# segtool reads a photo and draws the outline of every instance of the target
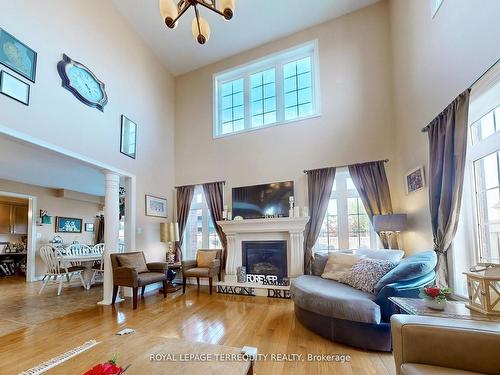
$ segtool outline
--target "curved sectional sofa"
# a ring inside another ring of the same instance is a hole
[[[436,255],[434,251],[426,251],[401,260],[398,265],[383,277],[376,285],[374,295],[335,281],[321,278],[327,259],[325,255],[316,256],[313,265],[313,275],[304,275],[297,278],[293,281],[290,289],[291,297],[294,303],[295,313],[299,321],[308,328],[322,336],[337,342],[364,349],[380,351],[391,351],[390,316],[395,313],[393,304],[387,299],[392,296],[417,298],[420,288],[433,282],[435,278]]]

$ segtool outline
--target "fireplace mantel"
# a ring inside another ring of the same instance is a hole
[[[286,239],[288,243],[288,275],[293,278],[303,274],[304,258],[304,251],[303,247],[305,226],[309,220],[309,217],[290,218],[287,217],[283,218],[251,219],[244,220],[220,221],[216,223],[221,226],[227,238],[227,253],[225,273],[225,281],[236,282],[237,267],[242,266],[242,240],[259,240]]]

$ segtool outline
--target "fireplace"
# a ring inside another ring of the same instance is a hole
[[[279,240],[274,241],[242,241],[242,265],[246,267],[246,274],[271,275],[278,276],[279,279],[284,278],[288,276],[287,267],[287,241]]]

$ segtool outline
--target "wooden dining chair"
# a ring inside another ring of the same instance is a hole
[[[93,273],[91,278],[90,285],[91,285],[95,282],[96,276],[99,276],[102,281],[103,281],[104,277],[104,260],[102,257],[100,260],[95,262],[93,267],[92,268]],[[91,253],[97,255],[101,255],[103,258],[105,247],[104,243],[94,245],[91,249]]]
[[[74,274],[78,274],[83,287],[85,288],[85,283],[82,274],[84,267],[78,266],[69,266],[61,260],[62,255],[58,250],[49,245],[43,245],[39,251],[40,255],[47,268],[42,286],[39,292],[40,295],[49,282],[58,283],[59,285],[57,295],[59,296],[62,290],[63,280],[65,278],[69,285],[72,277]]]

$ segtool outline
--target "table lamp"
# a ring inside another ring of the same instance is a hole
[[[389,248],[391,250],[391,237],[394,233],[398,233],[407,229],[407,214],[389,214],[387,215],[373,215],[373,226],[374,230],[378,233],[384,233],[387,237]]]
[[[179,228],[177,222],[173,222],[169,223],[160,223],[160,241],[168,244],[167,258],[167,262],[171,264],[174,263],[175,257],[173,250],[173,243],[179,241]]]

